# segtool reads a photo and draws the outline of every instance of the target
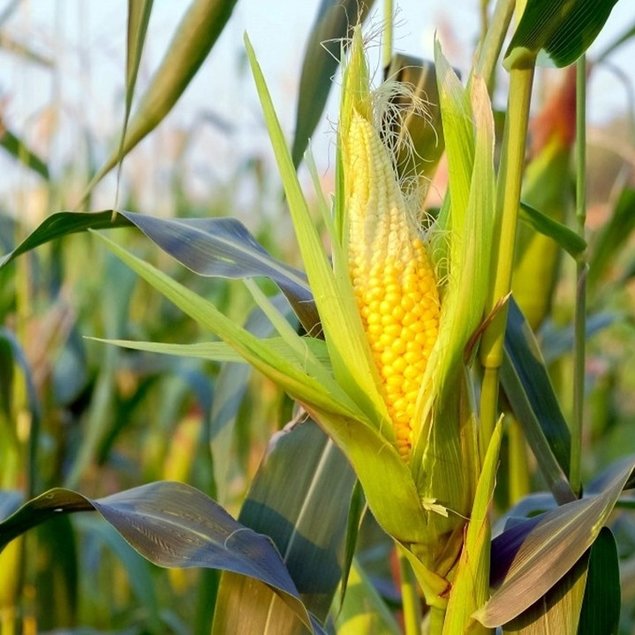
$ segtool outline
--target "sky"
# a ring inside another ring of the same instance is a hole
[[[0,53],[0,95],[4,121],[59,166],[72,159],[75,144],[85,143],[85,130],[91,130],[97,159],[114,142],[121,125],[127,1],[89,2],[85,0],[22,0],[20,7],[4,25],[1,30],[55,61],[56,71],[27,64],[11,53]],[[234,13],[209,58],[158,134],[164,138],[193,128],[202,115],[220,125],[209,125],[194,142],[196,161],[204,181],[223,183],[245,156],[268,151],[256,96],[246,67],[242,38],[247,31],[261,64],[285,131],[291,136],[293,130],[297,89],[305,42],[319,5],[319,0],[238,0]],[[478,31],[478,0],[396,0],[395,49],[431,59],[435,29],[452,64],[466,73]],[[189,3],[184,0],[155,0],[138,86],[142,89],[159,63],[176,25]],[[589,121],[600,124],[625,110],[628,91],[612,71],[601,68],[596,71],[589,86]],[[635,1],[619,0],[600,38],[590,51],[590,57],[635,22]],[[336,99],[332,97],[324,122],[314,135],[314,150],[321,168],[326,170],[331,160]],[[610,60],[635,87],[635,42],[630,42]],[[0,193],[12,187],[13,168],[5,158],[5,176],[0,178]],[[161,141],[146,141],[136,152],[154,158]],[[382,20],[379,10],[370,19],[376,26]],[[57,134],[46,136],[52,126]],[[377,56],[370,67],[378,67]],[[223,128],[231,122],[231,133]],[[57,111],[50,104],[62,105]]]

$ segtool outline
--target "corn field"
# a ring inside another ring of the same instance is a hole
[[[80,150],[63,154],[65,106],[53,102],[46,136],[29,118],[17,123],[3,104],[0,144],[17,182],[0,209],[0,635],[47,633],[445,635],[497,633],[615,635],[635,634],[635,242],[635,111],[632,77],[612,77],[621,110],[609,125],[588,123],[595,76],[634,40],[635,14],[606,40],[607,21],[627,0],[465,0],[480,18],[467,68],[456,68],[453,38],[430,14],[426,26],[437,31],[431,60],[398,46],[410,16],[389,0],[322,0],[316,3],[287,122],[262,64],[271,54],[231,27],[238,0],[189,0],[168,41],[153,41],[153,0],[130,0],[119,5],[126,27],[115,122],[94,130],[71,120]],[[213,63],[223,37],[231,39],[259,104],[236,161],[190,151],[211,127],[230,146],[238,124],[216,115],[212,106],[224,96],[208,94],[210,112],[174,128],[188,86]],[[58,73],[55,60],[11,28],[30,3],[9,2],[0,16],[0,47],[31,72]],[[147,49],[160,46],[161,62],[147,74]]]

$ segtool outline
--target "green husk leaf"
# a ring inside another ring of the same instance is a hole
[[[307,375],[301,363],[295,364],[286,360],[264,341],[254,336],[225,316],[212,304],[178,283],[149,264],[137,258],[101,234],[97,234],[120,259],[196,321],[213,332],[231,346],[252,365],[286,390],[295,398],[331,412],[336,412],[346,416],[363,417],[356,406],[341,389],[337,383],[329,377],[326,369],[319,379]]]
[[[463,547],[446,612],[443,633],[448,635],[461,632],[478,633],[472,614],[487,601],[489,590],[490,527],[489,518],[489,506],[493,496],[503,430],[502,419],[498,421],[490,440],[477,486]]]
[[[247,36],[245,44],[277,164],[282,180],[297,239],[309,282],[321,320],[335,376],[338,382],[364,411],[368,419],[378,426],[390,420],[385,403],[379,392],[368,347],[357,308],[348,272],[339,270],[335,275],[323,250],[320,238],[311,217],[288,149],[261,70]],[[392,426],[383,426],[383,431],[386,436],[392,435]],[[338,257],[333,255],[337,263]]]

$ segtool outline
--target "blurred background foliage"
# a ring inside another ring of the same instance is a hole
[[[153,480],[168,479],[188,482],[213,496],[236,517],[271,437],[291,419],[291,403],[271,383],[242,366],[155,355],[109,347],[85,337],[188,343],[203,338],[194,324],[87,235],[47,244],[0,271],[0,489],[31,494],[64,484],[95,498]],[[157,216],[194,217],[233,216],[240,218],[274,256],[297,265],[298,257],[257,109],[247,97],[233,121],[216,106],[223,102],[236,103],[246,69],[239,28],[232,22],[223,36],[233,40],[233,56],[212,67],[215,50],[202,68],[194,102],[176,108],[159,129],[126,158],[119,182],[114,171],[81,206],[83,187],[120,138],[123,107],[125,38],[106,29],[69,44],[69,23],[80,32],[93,3],[50,2],[51,24],[46,34],[34,15],[39,3],[13,1],[0,8],[1,101],[0,249],[6,254],[53,210],[113,208],[116,188],[120,207]],[[207,632],[219,576],[214,571],[157,569],[132,551],[112,528],[94,516],[61,518],[14,542],[0,557],[0,622],[8,624],[14,617],[16,587],[24,590],[20,603],[25,632],[63,630],[67,632],[174,633]],[[590,271],[588,307],[595,330],[588,341],[586,438],[582,464],[587,477],[635,448],[635,114],[633,107],[633,79],[616,70],[609,87],[615,97],[615,115],[591,126],[588,134]],[[571,215],[571,100],[568,70],[545,69],[540,73],[532,129],[532,148],[524,196],[543,212],[552,204],[565,222]],[[575,270],[566,258],[550,284],[552,293],[533,319],[564,408],[570,403],[572,293]],[[196,276],[167,257],[137,231],[120,229],[116,240],[209,300],[238,322],[246,322],[251,301],[241,283]],[[391,609],[399,609],[391,545],[368,517],[361,531],[356,560]],[[622,634],[635,630],[635,521],[620,515],[613,524],[623,565]],[[292,131],[300,78],[286,71],[281,109],[288,132]],[[458,61],[469,59],[449,14],[427,19],[429,28],[439,25]],[[326,191],[333,189],[332,146],[321,131],[315,146]],[[170,27],[162,6],[163,23],[151,22],[147,45],[150,61],[161,56]],[[611,51],[591,52],[590,100],[594,99],[593,75],[613,69]],[[513,503],[514,491],[503,469],[498,480],[501,509]],[[297,63],[306,34],[288,34],[287,59]],[[204,84],[210,73],[221,74],[222,91],[204,95]],[[443,160],[429,191],[443,193],[447,174]],[[542,489],[528,452],[528,491]],[[144,86],[154,63],[143,60],[139,82]],[[112,56],[114,61],[103,75],[96,58]],[[119,26],[124,25],[126,6],[118,2]],[[30,95],[33,81],[49,87]],[[35,111],[26,107],[31,97],[39,104]]]

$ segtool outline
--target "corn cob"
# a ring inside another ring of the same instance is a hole
[[[422,238],[401,191],[389,153],[374,126],[363,116],[353,111],[344,148],[348,205],[348,255],[349,269],[357,302],[381,383],[381,387],[394,427],[397,447],[402,457],[407,458],[412,447],[412,422],[418,395],[430,353],[437,336],[439,320],[439,301],[435,273]]]

